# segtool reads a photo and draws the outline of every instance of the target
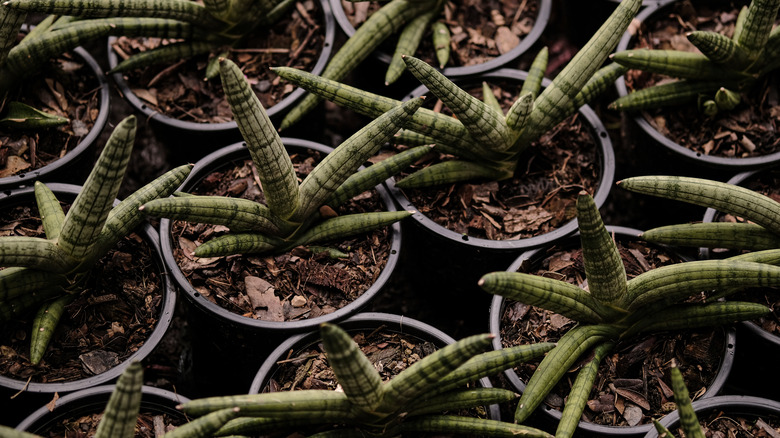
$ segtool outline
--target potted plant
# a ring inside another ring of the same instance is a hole
[[[93,158],[87,155],[108,120],[109,90],[101,69],[95,60],[83,49],[78,47],[82,42],[103,34],[108,29],[97,27],[86,29],[80,33],[60,32],[54,17],[48,17],[32,29],[22,25],[26,15],[0,5],[0,93],[5,97],[0,112],[0,133],[3,145],[0,149],[0,188],[11,189],[40,180],[81,183]],[[46,112],[39,96],[45,96],[51,104]],[[19,42],[17,38],[23,30],[26,34]],[[81,169],[76,166],[80,162],[84,163]]]
[[[391,66],[387,71],[384,83],[393,84],[405,68],[399,55],[415,55],[418,46],[423,55],[418,56],[430,63],[435,63],[450,78],[475,75],[508,66],[531,47],[545,30],[552,8],[552,2],[547,1],[525,3],[521,5],[506,5],[501,2],[483,3],[477,8],[464,2],[439,2],[432,4],[429,10],[411,19],[403,26],[394,50],[382,52],[379,46],[373,53],[383,63]],[[372,24],[371,17],[374,13],[385,14],[399,14],[388,18],[397,23],[404,9],[386,4],[371,13],[374,4],[367,2],[361,6],[353,2],[343,2],[339,0],[330,0],[337,24],[349,38],[356,34],[356,29],[366,23]],[[480,34],[487,40],[471,43],[471,38],[464,35],[471,32],[483,32],[488,35]],[[403,38],[408,34],[414,34],[417,38]],[[523,6],[525,10],[519,10],[517,6]],[[371,39],[378,37],[375,32]]]
[[[583,192],[577,203],[578,221],[583,250],[583,259],[589,292],[563,281],[515,272],[496,272],[485,275],[479,285],[488,292],[505,296],[529,305],[536,305],[578,321],[578,325],[566,332],[552,351],[542,361],[527,383],[515,415],[516,421],[522,422],[532,413],[562,376],[587,352],[593,352],[579,372],[568,398],[556,436],[569,436],[573,434],[587,401],[601,359],[621,340],[629,339],[641,333],[662,330],[678,330],[717,325],[754,317],[769,311],[763,306],[750,303],[728,302],[709,302],[683,305],[682,300],[703,290],[716,289],[720,291],[736,285],[768,284],[777,271],[774,267],[757,263],[730,261],[696,261],[661,267],[645,272],[627,281],[624,266],[614,242],[605,227],[591,197]]]
[[[726,2],[693,2],[694,7],[714,19],[700,21],[701,29],[697,28],[696,14],[675,9],[680,3],[670,1],[657,8],[649,8],[636,17],[644,23],[638,36],[624,35],[613,58],[614,62],[642,72],[632,71],[617,83],[621,97],[610,105],[613,109],[636,112],[635,120],[652,144],[659,144],[677,154],[708,166],[730,169],[746,169],[768,165],[780,157],[780,152],[773,149],[772,131],[748,129],[744,126],[761,126],[767,118],[768,108],[761,102],[761,96],[776,86],[771,74],[776,68],[777,32],[771,33],[780,2],[769,0],[756,0],[734,13]],[[670,24],[659,20],[671,11],[681,17]],[[651,85],[663,77],[680,78]],[[669,27],[680,29],[676,35],[666,32]],[[687,42],[677,37],[686,32]],[[626,80],[635,91],[629,94]],[[721,18],[727,22],[717,26]],[[637,49],[625,50],[638,45]]]
[[[327,2],[319,1],[303,17],[293,2],[273,1],[257,3],[241,1],[219,2],[210,1],[205,3],[173,1],[157,2],[135,2],[132,6],[120,1],[107,1],[97,4],[86,2],[62,2],[55,0],[50,2],[23,2],[9,3],[8,7],[20,10],[78,16],[81,22],[101,23],[110,26],[110,34],[116,36],[161,38],[171,42],[136,54],[112,66],[111,72],[118,79],[122,79],[122,74],[153,65],[166,65],[168,69],[178,69],[177,61],[196,56],[201,69],[184,85],[178,84],[177,89],[161,92],[159,98],[162,102],[164,92],[178,93],[191,92],[186,99],[174,100],[167,110],[172,110],[192,100],[192,107],[175,116],[183,119],[169,118],[159,114],[163,108],[149,108],[153,104],[139,99],[137,94],[129,102],[154,119],[175,128],[176,135],[182,135],[181,129],[193,129],[212,133],[211,140],[217,142],[236,130],[236,124],[228,120],[203,126],[204,115],[192,118],[193,114],[212,108],[216,121],[227,108],[218,85],[200,82],[203,77],[213,79],[218,75],[217,60],[231,54],[237,61],[249,57],[255,63],[262,61],[258,55],[252,55],[252,50],[242,52],[243,45],[253,41],[254,35],[267,31],[276,39],[285,39],[286,44],[294,44],[292,35],[284,35],[286,28],[269,30],[278,22],[294,20],[286,18],[296,14],[298,22],[306,22],[304,34],[296,36],[302,52],[296,52],[294,47],[281,47],[293,56],[289,58],[318,72],[323,68],[332,48],[335,33],[333,21]],[[288,93],[289,90],[275,89],[272,98],[268,92],[259,92],[269,108],[284,96],[284,103],[271,111],[275,113],[283,111],[296,100],[302,98],[303,91]],[[271,54],[279,51],[279,47],[267,47],[270,42],[259,43],[261,53]],[[306,44],[315,37],[323,45],[313,50],[308,50]],[[321,17],[320,26],[311,21],[317,16]],[[191,136],[202,141],[204,132]],[[265,73],[265,69],[255,65],[256,72]],[[108,54],[116,59],[113,47]],[[262,79],[273,81],[273,75]],[[194,60],[189,65],[196,69]],[[203,91],[199,96],[195,91]],[[148,92],[142,96],[150,97]]]
[[[465,385],[524,358],[531,349],[538,354],[544,350],[532,346],[505,351],[481,353],[490,343],[491,335],[475,335],[446,346],[426,356],[383,383],[381,375],[350,335],[336,325],[325,323],[320,326],[320,333],[329,362],[343,391],[309,389],[200,399],[182,405],[184,413],[197,416],[236,406],[243,417],[226,424],[218,433],[259,433],[301,428],[308,425],[323,425],[328,429],[319,436],[363,436],[364,432],[382,436],[395,436],[400,433],[425,432],[454,433],[474,433],[483,436],[505,436],[520,434],[536,437],[550,437],[547,433],[533,428],[494,420],[448,415],[437,415],[438,412],[489,404],[515,398],[514,392],[491,388],[467,388]]]
[[[190,166],[186,165],[170,171],[137,191],[122,202],[112,206],[133,146],[136,119],[131,116],[118,125],[105,147],[95,167],[66,215],[52,190],[40,182],[33,188],[46,238],[23,235],[13,235],[0,238],[0,264],[6,268],[0,272],[2,320],[7,321],[26,321],[25,326],[32,324],[29,352],[17,350],[16,355],[29,361],[28,367],[47,369],[47,345],[54,334],[58,323],[71,302],[78,300],[79,306],[85,306],[91,289],[98,287],[103,274],[89,278],[94,266],[123,239],[144,222],[145,216],[136,210],[146,201],[172,193],[189,172]],[[117,371],[110,371],[116,365],[113,360],[99,360],[95,358],[94,378],[46,384],[3,377],[4,386],[34,393],[49,393],[70,391],[86,384],[93,385],[114,378],[128,364],[119,365]],[[163,297],[150,297],[150,302],[160,300],[159,326],[151,341],[159,341],[170,320],[175,300],[169,287]],[[131,358],[140,358],[149,353],[154,346],[154,342],[148,347],[128,352]],[[124,287],[134,291],[132,284],[112,284],[107,287],[121,287],[108,293],[122,295]],[[157,244],[157,237],[146,229],[146,243],[154,249]],[[38,310],[34,318],[23,319],[29,310]],[[91,358],[93,354],[85,354],[79,359],[83,362]],[[73,196],[73,191],[64,190],[65,196]],[[106,272],[117,268],[113,263]],[[17,202],[13,193],[9,198]],[[153,257],[148,263],[155,263]]]

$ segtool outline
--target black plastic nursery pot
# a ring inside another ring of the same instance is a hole
[[[542,246],[563,238],[576,231],[577,225],[573,217],[551,231],[531,237],[508,240],[492,240],[457,232],[438,223],[422,212],[420,206],[412,202],[402,190],[395,186],[393,178],[385,181],[393,197],[401,208],[416,212],[410,221],[403,222],[404,242],[409,251],[405,251],[404,272],[410,272],[418,281],[415,287],[440,298],[436,301],[454,304],[445,318],[461,314],[467,322],[466,327],[478,327],[480,323],[478,313],[468,306],[463,306],[460,299],[467,297],[470,303],[479,300],[479,305],[488,307],[491,299],[477,285],[479,278],[487,272],[509,265],[519,254],[528,249]],[[615,171],[615,158],[611,141],[604,126],[591,108],[586,105],[580,108],[578,117],[595,144],[595,158],[598,176],[593,197],[598,206],[603,205],[612,187]],[[454,80],[463,89],[481,82],[519,84],[527,77],[527,72],[508,69],[503,69],[473,78]],[[534,159],[530,149],[520,157],[521,163],[519,167],[525,169],[528,162]],[[427,88],[421,86],[407,95],[407,98],[428,94]],[[432,323],[444,314],[423,317],[412,315]],[[421,190],[454,190],[444,186]],[[549,84],[549,80],[544,80],[543,85]]]
[[[379,312],[361,312],[336,324],[350,334],[356,334],[361,332],[370,333],[377,331],[407,335],[422,342],[432,342],[437,349],[453,343],[455,339],[436,328],[418,320],[399,315]],[[319,332],[315,330],[311,332],[292,336],[286,340],[270,353],[262,363],[249,389],[250,395],[269,391],[268,384],[278,371],[280,361],[296,357],[303,352],[312,349],[322,350],[315,346],[321,342]],[[501,421],[499,406],[490,405],[487,410],[488,418]],[[477,384],[482,387],[492,387],[489,378],[485,377],[479,380]]]
[[[60,395],[107,383],[117,378],[132,361],[140,361],[149,356],[160,342],[171,323],[176,303],[176,292],[173,284],[166,272],[159,248],[159,237],[157,232],[151,225],[146,224],[135,232],[149,248],[154,264],[153,268],[157,270],[162,294],[156,324],[150,332],[141,346],[126,357],[121,358],[121,362],[103,372],[83,378],[42,383],[14,378],[0,375],[0,396],[3,400],[4,412],[1,422],[15,421],[49,402],[58,394]],[[18,205],[35,204],[33,187],[27,187],[7,193],[0,193],[0,201],[5,209]],[[52,183],[47,185],[57,196],[61,202],[72,202],[82,187],[73,185]],[[26,323],[24,330],[29,331],[30,325]],[[30,346],[23,354],[28,354]],[[47,355],[42,362],[47,362]],[[63,348],[76,348],[73,346]]]
[[[199,159],[223,146],[243,140],[239,132],[235,121],[216,123],[202,123],[178,119],[159,112],[138,95],[129,85],[123,74],[115,73],[111,76],[120,93],[131,106],[144,115],[146,119],[151,120],[156,137],[165,140],[165,144],[173,148],[174,156],[179,159],[175,164],[185,164]],[[310,73],[318,75],[323,71],[332,53],[335,39],[335,22],[328,0],[315,0],[321,12],[324,31],[323,45],[318,51],[317,61],[311,69]],[[291,108],[301,100],[307,92],[301,88],[296,88],[273,106],[265,108],[268,115],[274,122],[278,122]],[[117,37],[110,37],[108,41],[108,54],[109,65],[112,69],[121,61],[113,47]],[[219,77],[213,80],[220,81]]]
[[[214,303],[193,287],[174,257],[174,240],[178,236],[172,236],[172,222],[167,219],[160,219],[160,237],[163,256],[174,281],[189,303],[188,320],[193,339],[197,339],[193,346],[193,373],[195,380],[204,383],[199,387],[205,392],[197,396],[244,392],[257,369],[257,364],[264,359],[267,353],[292,334],[311,331],[321,323],[342,320],[356,313],[370,302],[384,288],[396,267],[401,246],[401,226],[397,223],[388,228],[389,248],[386,264],[374,281],[357,299],[329,313],[314,317],[284,321],[271,321],[244,316]],[[211,154],[196,163],[188,178],[180,187],[180,191],[188,192],[215,171],[249,159],[249,151],[243,143],[236,143]],[[306,140],[287,138],[281,138],[290,153],[302,153],[311,150],[327,154],[333,148]],[[388,211],[396,211],[392,199],[383,187],[376,186],[379,197]],[[223,373],[226,366],[230,367],[231,373]],[[215,379],[217,375],[225,376],[224,380]],[[232,257],[253,257],[249,255]]]
[[[445,67],[442,72],[449,78],[455,78],[471,76],[505,67],[514,67],[513,63],[522,55],[531,48],[540,37],[547,26],[551,13],[553,0],[539,0],[539,9],[532,28],[528,34],[524,35],[517,46],[499,56],[480,63],[469,65]],[[329,0],[337,24],[348,37],[354,35],[356,29],[347,16],[341,0]],[[390,64],[392,54],[376,50],[373,55],[385,66]],[[395,41],[398,37],[392,36],[388,40]],[[384,68],[379,76],[384,79]],[[513,17],[507,17],[508,22]],[[431,38],[427,36],[423,38]]]
[[[724,395],[696,401],[692,403],[694,411],[701,422],[707,414],[713,414],[732,422],[739,424],[738,416],[753,422],[760,418],[767,423],[766,419],[771,418],[776,425],[780,418],[780,402],[758,397],[735,395]],[[679,411],[675,410],[660,420],[661,424],[675,435],[680,424]],[[646,434],[644,438],[657,438],[658,434],[654,429]]]
[[[701,395],[702,399],[711,398],[722,391],[734,368],[736,332],[734,328],[717,329],[722,330],[723,346],[723,353],[712,381],[708,385],[705,392]],[[508,268],[507,272],[525,271],[532,270],[539,265],[548,254],[554,250],[580,247],[579,236],[575,235],[546,247],[529,250],[516,259]],[[609,426],[581,420],[578,425],[575,436],[600,437],[604,436],[641,437],[653,428],[651,423],[631,427],[625,426]],[[499,295],[494,295],[490,309],[489,324],[490,332],[496,335],[492,342],[495,349],[505,348],[502,339],[502,319],[508,300]],[[624,242],[641,241],[639,237],[641,231],[631,228],[616,226],[607,226],[608,231],[618,240]],[[525,390],[526,383],[515,369],[509,369],[504,372],[504,376],[512,388],[521,393]],[[561,418],[561,410],[544,402],[536,411],[542,411],[555,429]],[[564,402],[556,397],[557,402]]]
[[[628,114],[633,118],[635,131],[631,136],[637,140],[639,149],[649,149],[645,155],[658,157],[658,151],[665,153],[660,160],[682,158],[683,163],[674,169],[676,174],[723,180],[734,173],[762,167],[767,167],[780,160],[780,150],[763,155],[742,157],[734,156],[725,156],[703,153],[682,145],[671,139],[659,130],[651,114],[643,111]],[[691,4],[674,0],[660,0],[656,4],[648,6],[639,12],[636,18],[643,33],[656,20],[673,14],[678,6],[691,8]],[[636,37],[628,30],[617,45],[616,52],[633,48]],[[711,122],[691,119],[690,124],[698,126],[711,123],[716,127],[719,120],[724,124],[731,123],[726,118],[730,112],[726,112],[726,117],[719,114]],[[629,92],[624,75],[615,82],[619,96],[626,96]],[[729,6],[730,2],[720,0],[716,2],[702,1],[692,1],[693,5],[703,5],[716,9],[721,5]],[[694,103],[685,108],[686,114],[699,113]],[[693,29],[687,28],[679,34],[681,38]],[[724,178],[722,174],[723,170],[733,172]],[[695,163],[695,167],[685,166],[685,163]],[[748,1],[736,3],[747,5]],[[738,111],[738,107],[731,111]]]
[[[101,385],[68,394],[56,400],[52,409],[44,405],[28,416],[16,426],[17,430],[38,434],[42,434],[48,431],[63,430],[63,422],[75,420],[82,416],[102,413],[105,408],[111,394],[115,390],[115,385]],[[177,405],[188,402],[189,399],[173,392],[149,386],[143,386],[140,412],[152,415],[165,415],[176,420],[182,424],[188,421],[182,412],[176,409]],[[151,428],[151,424],[145,424],[141,427]]]
[[[98,102],[97,107],[98,113],[90,130],[78,141],[77,145],[59,158],[42,167],[35,169],[0,178],[0,190],[9,190],[24,186],[32,186],[35,181],[54,181],[68,183],[81,184],[86,178],[96,155],[95,144],[108,121],[110,98],[109,86],[104,73],[96,60],[84,48],[78,47],[70,52],[74,55],[74,61],[84,65],[78,70],[83,70],[89,73],[97,87],[96,93]]]

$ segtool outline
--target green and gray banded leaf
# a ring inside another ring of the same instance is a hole
[[[616,244],[604,224],[595,202],[589,194],[581,192],[576,201],[578,226],[583,254],[583,261],[590,294],[599,302],[606,305],[618,307],[622,306],[626,297],[627,277],[623,261]]]
[[[674,362],[670,370],[671,374],[672,386],[675,400],[680,418],[680,423],[687,438],[704,438],[705,435],[703,431],[692,406],[690,397],[681,372]]]
[[[706,80],[722,80],[727,75],[725,71],[701,53],[670,50],[635,49],[622,51],[611,56],[612,60],[620,65],[632,69],[638,69],[646,72],[662,74],[679,78]]]
[[[223,409],[237,407],[241,410],[241,416],[271,417],[279,419],[315,420],[320,419],[328,419],[332,421],[339,421],[349,417],[352,406],[343,392],[339,392],[327,390],[308,390],[304,391],[292,391],[202,398],[188,402],[181,406],[182,411],[189,415],[198,416]]]
[[[532,100],[536,99],[541,90],[542,84],[547,68],[549,57],[549,50],[545,45],[537,54],[529,68],[527,77],[523,84],[519,95],[523,96],[529,93],[532,95]]]
[[[744,20],[744,25],[736,40],[737,44],[746,50],[748,59],[757,60],[762,53],[767,42],[778,12],[780,8],[780,0],[753,0],[750,4]]]
[[[333,370],[340,385],[351,402],[361,411],[370,412],[380,405],[384,394],[383,391],[382,380],[377,370],[350,336],[336,325],[324,323],[320,325],[320,333],[329,364]]]
[[[57,243],[60,248],[71,257],[80,260],[87,258],[91,249],[94,245],[103,229],[105,223],[121,185],[134,143],[136,128],[136,120],[135,116],[129,116],[120,122],[112,133],[96,163],[64,220]]]
[[[95,438],[130,438],[135,436],[134,431],[141,404],[143,380],[143,369],[140,362],[134,361],[127,367],[118,380],[114,391],[110,397],[103,416],[95,434]]]
[[[415,98],[386,112],[355,133],[322,159],[320,163],[313,169],[300,185],[300,207],[291,218],[296,221],[303,222],[327,202],[328,198],[363,164],[396,134],[398,130],[405,126],[407,122],[423,103],[423,98]]]
[[[598,70],[588,81],[583,87],[580,92],[576,94],[573,100],[573,107],[578,109],[589,102],[608,89],[614,86],[615,81],[629,69],[616,63],[611,63],[606,66]]]
[[[276,433],[286,430],[294,430],[301,427],[302,423],[300,419],[280,419],[269,417],[239,417],[229,421],[212,434],[219,437],[238,436],[262,434],[271,432]],[[318,424],[313,421],[306,421],[306,424]]]
[[[565,316],[576,321],[592,323],[601,322],[603,318],[598,311],[600,306],[590,294],[576,286],[560,280],[533,275],[525,273],[499,271],[486,274],[479,281],[478,285],[487,292],[530,305],[536,306]]]
[[[694,31],[687,34],[688,40],[695,46],[710,60],[715,64],[727,66],[727,68],[734,70],[740,70],[746,67],[752,62],[748,57],[748,53],[733,40],[723,35],[716,32],[706,31]]]
[[[75,294],[66,294],[52,301],[49,301],[39,308],[33,320],[30,342],[30,362],[37,365],[42,360],[48,346],[52,337],[64,312],[66,305],[72,302],[75,297]]]
[[[293,246],[309,244],[343,238],[368,232],[383,227],[390,225],[407,217],[411,216],[414,212],[404,211],[389,211],[387,212],[372,212],[339,216],[325,220],[313,226],[307,230],[295,240]]]
[[[518,98],[512,105],[508,111],[505,120],[508,127],[516,132],[520,131],[525,125],[528,115],[532,112],[534,100],[534,95],[530,92],[525,94],[521,94]]]
[[[678,305],[647,316],[628,329],[623,336],[627,337],[644,332],[690,330],[705,327],[714,327],[747,320],[752,320],[766,315],[772,311],[768,307],[755,303],[731,301],[723,301],[704,304]]]
[[[620,187],[636,192],[690,203],[711,208],[749,220],[764,227],[774,233],[780,235],[780,203],[768,197],[754,191],[736,185],[709,180],[696,178],[671,176],[644,176],[625,179],[618,183]]]
[[[208,53],[216,47],[214,43],[201,41],[184,41],[182,42],[169,44],[133,55],[119,63],[112,69],[108,73],[126,72],[134,69],[138,69],[154,65],[172,63],[181,59],[189,58],[199,54]]]
[[[456,411],[460,409],[468,409],[476,407],[509,402],[517,398],[519,396],[512,391],[500,388],[485,388],[479,387],[470,389],[463,389],[442,394],[421,400],[407,408],[408,416],[415,416],[440,413],[447,411]]]
[[[385,75],[385,85],[392,84],[398,80],[407,67],[402,57],[414,55],[425,32],[434,18],[439,15],[439,10],[435,9],[419,15],[408,22],[399,35],[397,43],[392,58]]]
[[[709,81],[679,80],[658,85],[638,90],[621,97],[609,104],[610,109],[625,111],[635,111],[666,106],[673,106],[696,101],[701,94],[712,94],[722,85],[722,81]]]
[[[25,267],[37,269],[59,274],[68,272],[76,265],[76,261],[68,256],[54,241],[41,238],[25,236],[7,236],[0,239],[0,266],[11,267]]]
[[[728,258],[728,260],[762,263],[776,266],[780,265],[780,247],[775,247],[777,248],[758,251],[742,254]]]
[[[736,249],[764,250],[780,248],[780,236],[771,232],[759,225],[748,223],[714,222],[706,223],[679,224],[660,227],[649,230],[642,234],[642,238],[650,242],[681,246],[717,248]]]
[[[451,34],[447,25],[441,21],[436,21],[431,24],[432,38],[433,44],[436,54],[437,60],[439,64],[439,68],[444,68],[449,61],[451,52]]]
[[[194,438],[210,436],[228,422],[237,417],[240,413],[240,409],[236,407],[232,408],[227,408],[215,411],[181,425],[163,435],[163,438]]]
[[[405,432],[418,432],[442,434],[467,434],[475,436],[488,437],[515,438],[519,437],[530,438],[555,438],[544,431],[527,426],[494,420],[450,415],[434,415],[410,419],[401,423],[401,430]]]
[[[185,196],[150,200],[141,207],[142,212],[152,216],[163,217],[197,223],[202,223],[227,226],[234,231],[256,231],[273,234],[281,234],[280,222],[266,206],[257,202],[245,199],[215,196]]]
[[[26,18],[26,12],[18,11],[11,9],[4,5],[0,4],[0,65],[3,65],[9,52],[16,42],[19,31]]]
[[[434,164],[416,171],[400,180],[395,183],[397,187],[405,189],[419,188],[450,184],[457,182],[475,179],[502,180],[509,178],[514,174],[509,170],[502,172],[492,167],[470,161],[454,160],[450,160]]]
[[[0,271],[0,302],[10,301],[29,293],[32,293],[39,290],[50,289],[58,290],[64,293],[64,287],[68,284],[67,276],[53,272],[21,267],[8,267]]]
[[[296,211],[300,205],[298,182],[292,162],[280,138],[262,105],[238,66],[230,60],[222,60],[220,71],[225,94],[241,133],[246,143],[258,172],[268,207],[276,215],[283,219],[289,219]]]
[[[558,424],[555,435],[556,438],[568,438],[573,437],[581,418],[597,376],[599,366],[604,357],[615,346],[610,341],[599,345],[594,348],[593,358],[584,365],[579,371],[570,391],[565,403],[561,418]]]
[[[488,106],[497,112],[503,114],[503,110],[491,87],[487,82],[483,81],[482,84],[482,91],[483,97],[482,101]]]
[[[63,209],[53,192],[43,183],[36,181],[34,187],[36,201],[44,231],[47,239],[52,240],[56,239],[59,235],[65,216]]]
[[[45,287],[40,289],[31,290],[26,293],[17,296],[11,299],[0,301],[0,320],[9,320],[19,316],[31,309],[43,305],[46,301],[59,296],[64,293],[63,287]]]
[[[193,254],[197,257],[219,257],[237,254],[258,254],[271,252],[285,248],[284,241],[276,237],[253,233],[231,233],[210,240],[197,247]]]

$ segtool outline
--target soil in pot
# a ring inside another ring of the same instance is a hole
[[[540,0],[493,0],[487,1],[465,0],[447,1],[440,19],[448,26],[451,36],[451,52],[449,64],[444,67],[471,66],[484,63],[507,53],[517,46],[524,37],[530,33],[536,22],[540,6]],[[341,0],[343,10],[351,25],[355,28],[359,27],[371,14],[383,5],[377,2],[352,2]],[[415,56],[432,65],[439,66],[429,30],[423,37]],[[397,37],[390,37],[379,49],[390,56],[394,53]]]
[[[663,135],[678,144],[698,154],[729,158],[743,158],[763,156],[780,151],[780,132],[778,128],[780,109],[778,74],[770,74],[760,80],[749,90],[742,93],[742,102],[735,109],[719,113],[713,117],[706,117],[694,103],[645,111],[642,116]],[[631,48],[669,49],[695,52],[699,52],[685,37],[686,33],[695,30],[714,31],[731,38],[740,8],[748,2],[725,2],[683,1],[662,9],[666,13],[656,13],[640,27]],[[629,90],[641,89],[669,79],[663,76],[631,70],[625,75],[626,85]]]
[[[570,221],[576,216],[575,205],[577,194],[583,189],[593,194],[597,188],[601,172],[596,144],[591,131],[577,113],[559,124],[536,141],[522,154],[514,177],[503,181],[473,181],[432,188],[403,190],[403,192],[421,213],[438,224],[457,233],[488,240],[510,240],[527,238],[547,233]],[[518,96],[521,85],[498,81],[492,87],[505,112]],[[454,157],[441,154],[429,161],[415,164],[416,169]],[[481,88],[467,89],[476,98],[482,98]],[[450,113],[438,100],[434,105],[434,110]]]
[[[283,81],[269,70],[270,66],[290,66],[310,72],[319,59],[325,40],[325,19],[319,1],[308,0],[296,3],[289,13],[270,28],[259,30],[248,37],[240,48],[231,49],[230,57],[244,72],[265,109],[269,109],[294,90],[292,85]],[[174,119],[199,123],[220,123],[233,121],[232,114],[224,96],[219,78],[204,82],[206,64],[213,54],[201,55],[169,65],[159,65],[125,72],[124,78],[133,92],[155,111]],[[170,42],[159,38],[137,38],[119,37],[112,46],[122,59],[132,55]]]
[[[191,253],[201,243],[228,231],[226,227],[173,221],[172,228],[174,255],[178,265],[193,287],[207,299],[235,313],[251,318],[269,321],[299,321],[330,313],[350,303],[368,289],[379,276],[390,254],[389,227],[337,242],[327,242],[321,245],[337,249],[345,254],[344,258],[330,259],[325,252],[316,253],[310,248],[300,247],[284,254],[234,256],[215,258],[194,258]],[[193,194],[242,197],[258,202],[265,202],[252,161],[245,160],[226,167],[209,175],[193,190]],[[372,211],[380,211],[384,208],[377,193],[373,190],[353,198],[337,210],[339,215]],[[319,151],[291,154],[298,177],[305,178],[323,156]]]
[[[65,418],[45,431],[37,433],[44,438],[77,438],[94,436],[100,421],[103,415],[102,413],[85,414],[77,418]],[[142,410],[139,414],[135,430],[135,438],[154,438],[159,437],[181,425],[186,423],[184,416],[171,415],[170,413],[161,413],[146,411]]]
[[[609,426],[633,426],[646,423],[667,413],[672,399],[671,382],[663,373],[672,358],[676,359],[692,394],[698,396],[707,390],[719,368],[725,345],[724,331],[720,329],[701,330],[669,333],[646,334],[618,344],[602,363],[583,416],[584,421]],[[537,342],[555,342],[569,329],[574,326],[575,322],[557,314],[507,299],[501,317],[501,339],[504,347]],[[583,287],[586,283],[581,249],[563,249],[554,246],[544,252],[540,266],[523,266],[522,271],[569,282]],[[651,269],[680,261],[677,257],[668,252],[641,242],[619,242],[618,244],[629,278]],[[561,410],[574,378],[565,376],[544,402],[555,409]],[[523,364],[515,369],[521,379],[526,382],[534,372],[539,361]]]
[[[737,414],[729,412],[725,409],[716,409],[709,412],[705,415],[699,417],[699,422],[704,431],[705,436],[731,438],[772,438],[777,436],[780,432],[780,418],[776,415],[755,415]],[[677,436],[683,436],[681,427],[671,431]]]
[[[69,118],[69,123],[60,127],[34,130],[22,130],[4,127],[0,127],[0,178],[22,174],[45,166],[57,160],[75,148],[92,129],[98,119],[100,106],[101,84],[94,72],[83,59],[68,52],[54,59],[42,68],[40,74],[23,81],[15,92],[8,96],[7,101],[16,100],[48,113]]]
[[[133,233],[119,242],[117,246],[98,262],[92,271],[86,287],[68,306],[44,357],[39,365],[29,363],[30,332],[35,311],[25,317],[0,323],[0,375],[20,381],[48,383],[58,383],[82,379],[102,373],[116,366],[140,348],[158,323],[163,298],[162,283],[149,246],[139,235]],[[20,205],[3,211],[0,220],[5,225],[2,230],[3,235],[43,236],[37,207]]]

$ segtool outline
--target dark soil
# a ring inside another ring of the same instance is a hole
[[[99,97],[100,85],[94,73],[82,59],[67,52],[41,69],[42,73],[27,80],[20,84],[16,92],[12,92],[7,101],[16,100],[48,113],[69,118],[70,122],[60,127],[34,130],[20,130],[9,128],[0,128],[0,178],[18,174],[40,168],[62,157],[77,146],[80,142],[91,130],[99,114]]]
[[[754,416],[729,413],[722,410],[714,410],[699,420],[706,436],[716,438],[772,438],[777,437],[780,432],[780,419],[775,415],[768,415]],[[679,428],[676,432],[678,436],[683,436]]]
[[[41,435],[46,438],[85,438],[94,436],[103,414],[95,414],[85,415],[76,419],[70,418],[63,420],[58,424],[52,427]],[[135,438],[152,438],[159,437],[168,432],[185,423],[184,419],[180,416],[165,414],[146,412],[142,411],[139,415],[135,430]]]
[[[534,26],[539,7],[539,0],[492,0],[488,1],[466,0],[456,0],[446,2],[444,11],[439,19],[448,26],[451,36],[451,49],[450,62],[445,67],[477,65],[484,63],[508,52],[518,45],[523,37],[529,33]],[[353,27],[359,27],[371,14],[383,5],[376,2],[352,2],[341,0],[343,9]],[[439,66],[429,29],[423,38],[415,56],[433,65]],[[382,46],[385,53],[392,55],[398,36],[391,36],[388,41]]]
[[[132,234],[118,243],[117,247],[100,260],[91,272],[84,290],[69,304],[44,357],[39,365],[29,363],[30,334],[35,308],[28,316],[0,323],[0,374],[18,380],[47,383],[62,382],[85,378],[101,373],[117,365],[141,347],[157,324],[162,300],[162,283],[148,246],[138,235]],[[17,235],[38,236],[42,234],[37,208],[21,206],[1,212],[2,235]]]
[[[273,66],[288,66],[311,72],[323,50],[325,36],[324,17],[317,1],[308,0],[295,3],[291,11],[271,28],[258,30],[237,48],[232,48],[229,57],[239,66],[256,93],[264,108],[269,109],[293,91],[294,87],[269,70]],[[124,78],[133,92],[150,107],[164,115],[175,119],[200,123],[219,123],[232,121],[232,114],[223,93],[219,77],[205,82],[205,69],[209,59],[216,54],[201,55],[169,65],[153,66],[125,73]],[[158,38],[135,38],[119,37],[113,46],[121,59],[169,43]]]
[[[619,342],[602,363],[584,414],[586,421],[613,426],[644,424],[668,412],[672,398],[670,377],[665,372],[671,359],[677,359],[692,395],[700,396],[705,391],[717,372],[725,343],[723,329],[671,333],[645,334],[626,342]],[[501,334],[504,347],[537,342],[555,342],[577,323],[563,316],[539,308],[508,300],[503,310]],[[581,249],[563,250],[554,246],[540,257],[541,265],[524,266],[522,271],[557,279],[586,288]],[[655,247],[650,247],[640,242],[624,242],[618,244],[625,264],[628,277],[632,278],[650,269],[679,261],[677,257]],[[563,409],[563,400],[570,391],[575,375],[566,375],[544,402],[557,410]],[[540,361],[531,361],[514,369],[523,381],[528,381]],[[577,364],[572,371],[577,371],[581,364]]]
[[[174,253],[178,264],[194,288],[206,298],[231,311],[252,318],[273,321],[298,320],[311,318],[332,312],[352,302],[370,287],[379,276],[387,261],[390,249],[389,228],[336,242],[327,242],[322,245],[333,247],[347,254],[347,258],[331,259],[324,253],[315,254],[308,248],[299,247],[287,253],[271,255],[247,255],[216,258],[196,258],[191,255],[195,248],[205,241],[226,233],[227,227],[174,221],[172,229],[175,248]],[[203,195],[232,196],[265,202],[251,160],[246,160],[237,166],[211,174],[192,193]],[[357,196],[337,210],[339,215],[383,210],[378,194],[373,190]],[[293,155],[293,162],[300,178],[304,178],[322,157],[315,152],[313,156]]]
[[[780,150],[780,132],[778,124],[780,112],[780,99],[778,95],[778,75],[772,74],[760,80],[751,89],[742,91],[742,102],[734,110],[719,112],[715,117],[707,117],[698,109],[696,103],[645,111],[643,115],[651,125],[668,138],[683,146],[703,155],[741,158],[767,155]],[[686,1],[671,9],[673,13],[669,15],[659,14],[660,18],[650,23],[645,22],[637,36],[634,48],[668,49],[699,52],[685,37],[686,33],[695,30],[713,31],[731,37],[739,10],[732,6],[717,7],[708,2]],[[658,75],[631,70],[626,76],[626,83],[629,90],[643,88],[669,79]],[[721,6],[725,2],[715,2]]]
[[[549,232],[567,223],[576,216],[575,205],[577,195],[582,189],[594,194],[601,172],[596,145],[591,131],[578,115],[574,115],[545,134],[522,154],[514,178],[502,181],[461,183],[424,189],[403,190],[405,194],[421,213],[440,225],[458,233],[493,240],[511,240],[531,237]],[[492,88],[503,108],[508,109],[518,96],[520,85],[503,83]],[[437,162],[455,158],[442,154],[433,160],[417,164],[417,169]],[[470,94],[481,99],[483,94],[480,89],[468,89]],[[445,106],[443,113],[450,112]],[[433,108],[440,107],[438,102]]]

